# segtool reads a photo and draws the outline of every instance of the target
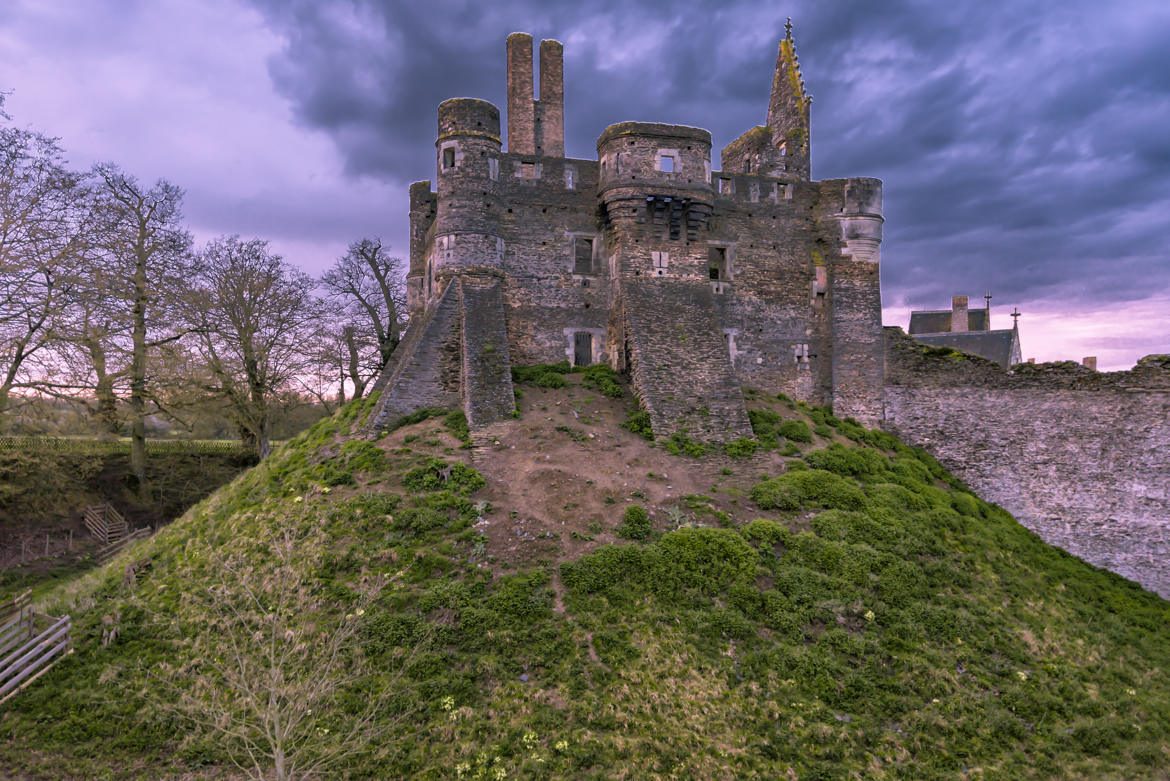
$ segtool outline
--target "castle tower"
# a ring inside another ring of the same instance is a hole
[[[802,180],[810,179],[810,112],[811,98],[806,94],[792,35],[791,19],[786,26],[786,37],[780,42],[769,105],[766,124],[771,132],[772,146],[784,160],[777,160],[773,164],[781,166],[780,170]]]
[[[629,122],[607,127],[597,142],[600,167],[598,192],[604,214],[606,246],[610,255],[610,273],[615,283],[610,325],[610,353],[618,369],[629,369],[636,394],[646,408],[656,431],[682,431],[702,439],[727,441],[752,434],[742,394],[732,368],[710,282],[708,237],[714,199],[710,181],[710,134],[704,130],[682,126]]]

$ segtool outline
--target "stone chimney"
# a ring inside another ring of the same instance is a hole
[[[951,332],[968,332],[968,298],[965,296],[953,296],[952,304]]]
[[[1088,357],[1084,357],[1082,360],[1082,365],[1087,368],[1096,372],[1097,368],[1097,357],[1093,356]]]
[[[1027,363],[1031,364],[1035,364],[1037,360],[1033,357],[1034,358],[1029,358],[1027,359]]]

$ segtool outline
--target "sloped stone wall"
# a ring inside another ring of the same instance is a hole
[[[1098,373],[1074,364],[1021,365],[1009,372],[986,360],[925,347],[908,339],[897,329],[886,329],[885,427],[908,443],[925,448],[987,500],[997,502],[1045,540],[1170,599],[1170,360],[1147,359],[1129,372]]]

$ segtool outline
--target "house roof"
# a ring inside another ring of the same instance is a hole
[[[909,335],[945,333],[951,331],[952,310],[923,310],[911,312]],[[990,324],[987,309],[968,309],[968,331],[988,331]]]
[[[938,347],[945,347],[975,354],[996,362],[1006,368],[1019,361],[1018,352],[1017,332],[1013,329],[913,335],[915,339],[923,343]]]

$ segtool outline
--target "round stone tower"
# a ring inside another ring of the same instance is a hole
[[[607,127],[596,144],[600,163],[599,193],[605,212],[610,244],[622,276],[703,278],[707,273],[707,232],[713,204],[710,158],[711,136],[706,130],[684,126],[628,122]]]
[[[437,204],[434,228],[434,241],[430,250],[428,280],[431,298],[440,292],[452,274],[475,271],[498,274],[502,263],[502,240],[499,236],[495,220],[501,146],[499,110],[491,103],[479,99],[457,98],[444,101],[438,107],[437,168]]]

